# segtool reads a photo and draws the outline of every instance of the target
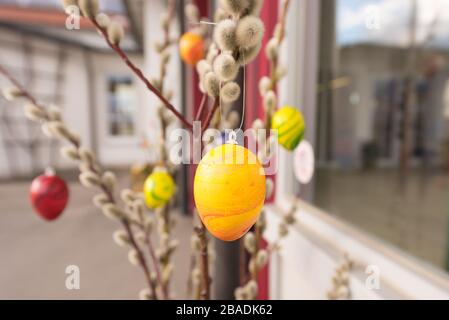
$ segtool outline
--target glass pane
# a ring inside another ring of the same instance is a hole
[[[335,1],[323,1],[319,84],[318,89],[319,110],[318,125],[318,170],[315,199],[317,205],[418,257],[442,268],[447,268],[448,238],[448,200],[449,137],[447,127],[449,116],[449,18],[449,0],[340,0]]]
[[[132,136],[135,132],[135,123],[134,123],[136,107],[136,91],[131,77],[119,77],[115,76],[113,77],[109,77],[108,82],[108,133],[112,136]]]

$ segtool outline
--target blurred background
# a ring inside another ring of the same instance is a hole
[[[300,214],[307,218],[308,214],[336,229],[324,232],[306,251],[298,252],[301,241],[292,236],[283,256],[274,257],[266,281],[269,286],[265,298],[324,298],[334,268],[330,262],[321,279],[298,280],[298,291],[280,284],[297,279],[287,273],[302,272],[304,277],[321,263],[315,252],[323,250],[323,242],[340,242],[349,254],[360,251],[363,262],[382,265],[383,272],[396,289],[376,293],[376,298],[449,298],[448,272],[449,268],[449,139],[447,123],[449,119],[449,0],[294,0],[288,17],[287,36],[282,58],[289,63],[289,74],[279,88],[282,103],[295,104],[303,110],[307,125],[307,139],[315,149],[315,176],[311,185],[299,186],[292,174],[292,156],[281,152],[279,172],[276,177],[276,198],[270,200],[273,208],[286,207],[289,196],[299,196],[305,203]],[[76,168],[59,157],[58,143],[43,136],[39,127],[23,117],[21,108],[12,108],[11,103],[0,97],[0,290],[0,298],[133,298],[142,281],[110,239],[115,224],[105,220],[91,204],[92,193],[78,186]],[[8,70],[43,102],[57,104],[63,108],[66,121],[97,154],[101,163],[120,172],[120,183],[124,186],[132,185],[158,158],[150,149],[157,144],[158,124],[154,116],[156,101],[99,36],[93,26],[83,20],[80,30],[66,30],[66,17],[58,0],[0,0],[0,65]],[[125,26],[126,34],[122,47],[149,76],[158,72],[153,42],[161,37],[159,19],[166,6],[163,0],[129,1],[100,1],[102,9]],[[70,182],[71,199],[68,208],[60,220],[48,225],[34,215],[27,199],[30,180],[50,166]],[[174,285],[178,297],[184,297],[188,271],[181,266],[187,260],[192,217],[191,172],[184,167],[178,174],[177,214],[180,220],[175,232],[183,245],[175,257],[176,274]],[[199,100],[194,72],[174,58],[168,72],[169,83],[174,91],[174,105],[187,115],[192,115]],[[269,70],[262,56],[248,67],[247,127],[262,113],[256,81]],[[69,291],[64,287],[65,265],[79,264],[82,275],[82,291]],[[265,3],[261,16],[267,26],[267,37],[274,26],[280,2],[270,0]],[[204,15],[213,12],[215,2],[196,0]],[[375,254],[359,248],[360,242],[373,249],[372,242],[382,248]],[[183,19],[178,19],[174,28],[178,36],[187,27]],[[411,277],[399,279],[400,268],[408,268]],[[313,256],[305,270],[296,265]],[[181,17],[184,1],[177,1],[177,12]],[[373,298],[370,294],[354,293],[354,297]],[[6,79],[0,77],[0,86],[7,85]],[[299,256],[293,262],[284,256]],[[429,294],[417,292],[424,286]],[[298,237],[310,237],[298,230]],[[345,233],[349,240],[342,240],[340,233]],[[332,257],[334,263],[342,257]],[[409,285],[417,289],[411,293]]]

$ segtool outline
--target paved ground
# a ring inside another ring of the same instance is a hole
[[[32,299],[134,299],[144,286],[143,276],[140,270],[128,263],[126,250],[115,245],[112,240],[112,232],[119,227],[116,223],[105,218],[91,203],[92,191],[86,191],[75,182],[70,184],[71,200],[68,208],[57,222],[48,223],[38,218],[31,210],[27,196],[28,182],[16,182],[14,183],[0,184],[0,299]],[[185,295],[190,246],[191,219],[179,215],[176,233],[181,244],[175,256],[176,275],[173,282],[177,298]],[[80,290],[67,290],[65,286],[66,275],[65,268],[69,265],[79,265],[81,275]]]
[[[93,192],[83,189],[76,182],[70,184],[71,200],[69,207],[60,219],[52,223],[45,223],[32,212],[27,199],[28,182],[0,183],[0,299],[20,298],[57,299],[134,299],[144,283],[141,271],[128,263],[126,250],[118,247],[112,242],[111,234],[119,226],[105,217],[90,203]],[[362,229],[440,267],[444,267],[447,253],[449,220],[448,215],[448,176],[430,175],[425,181],[415,174],[411,176],[404,191],[398,188],[396,176],[388,171],[362,172],[342,172],[320,171],[315,181],[320,186],[317,192],[317,201],[323,208]],[[175,256],[176,275],[172,284],[177,297],[182,298],[185,294],[190,251],[189,247],[192,221],[188,218],[178,215],[177,235],[181,245]],[[79,265],[81,272],[81,291],[70,291],[65,288],[65,267],[72,264]]]

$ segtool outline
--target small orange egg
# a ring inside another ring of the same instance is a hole
[[[194,66],[202,59],[204,58],[204,43],[203,38],[199,35],[195,33],[191,32],[186,32],[181,38],[179,42],[179,46],[180,54],[182,59],[186,64]]]

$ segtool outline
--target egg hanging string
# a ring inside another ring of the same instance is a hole
[[[240,51],[241,56],[242,54],[243,60],[243,84],[242,105],[242,115],[240,125],[238,129],[236,130],[232,130],[229,134],[228,139],[225,143],[234,144],[238,144],[237,139],[237,131],[242,131],[245,116],[246,102],[246,68],[244,52]],[[222,86],[220,80],[220,93],[219,102],[220,116],[220,120],[222,124],[223,114],[222,110],[221,91]]]
[[[238,144],[237,139],[237,133],[235,132],[242,130],[244,122],[245,117],[246,101],[246,61],[244,51],[240,49],[240,53],[243,58],[243,89],[242,100],[243,98],[242,105],[242,115],[240,125],[237,130],[232,130],[229,134],[228,141],[225,143]],[[219,102],[220,122],[223,127],[223,118],[222,101],[221,96],[222,82],[220,79],[219,88],[220,86]],[[199,24],[211,25],[215,26],[218,23],[201,20]]]

